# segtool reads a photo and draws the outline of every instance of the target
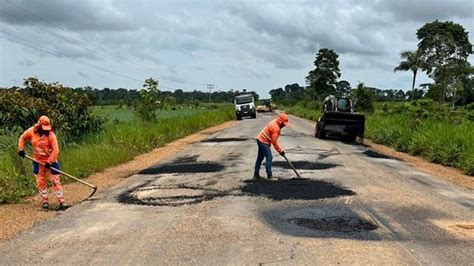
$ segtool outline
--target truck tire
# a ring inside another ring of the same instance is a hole
[[[252,119],[256,119],[256,113],[251,116]]]
[[[241,116],[237,116],[236,119],[238,120],[242,120],[242,117]]]
[[[317,126],[316,137],[320,139],[325,139],[326,135],[326,133],[324,129],[324,124],[318,123]]]
[[[357,137],[357,135],[353,134],[351,134],[345,137],[346,141],[351,142],[355,142]]]

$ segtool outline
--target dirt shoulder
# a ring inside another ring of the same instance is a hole
[[[211,135],[235,124],[237,121],[230,121],[201,131],[170,143],[162,147],[156,149],[148,153],[137,156],[131,161],[120,165],[108,168],[102,172],[94,174],[85,179],[83,179],[98,186],[98,193],[121,182],[126,178],[158,163],[162,160],[184,149],[191,144],[201,141]],[[0,205],[0,240],[10,239],[17,234],[32,227],[41,222],[60,213],[57,212],[45,212],[40,210],[40,202],[37,196],[28,197],[24,202],[17,204],[12,204]],[[90,189],[77,183],[71,183],[64,186],[66,201],[72,205],[77,204],[86,199],[91,192]],[[55,200],[54,195],[50,194],[50,201],[52,204]]]
[[[454,168],[448,167],[430,162],[422,158],[410,155],[406,153],[399,152],[389,147],[379,144],[377,144],[370,140],[364,139],[364,144],[368,145],[372,149],[378,152],[401,160],[413,166],[426,173],[436,176],[440,177],[453,183],[467,188],[473,190],[474,190],[474,177],[463,174],[462,171]]]

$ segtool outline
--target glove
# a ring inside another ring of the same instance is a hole
[[[285,156],[285,151],[281,151],[280,154],[281,156]]]
[[[45,163],[45,165],[44,165],[46,169],[51,169],[51,164],[49,163]]]
[[[19,152],[18,150],[18,155],[23,158],[25,158],[25,154],[24,150],[20,150]]]

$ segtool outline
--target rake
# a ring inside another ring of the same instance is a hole
[[[76,181],[93,189],[92,193],[88,196],[88,198],[92,197],[96,192],[97,190],[97,186],[94,185],[80,179],[62,171],[53,167],[51,167],[51,169],[63,175]],[[43,166],[45,166],[45,164],[36,160],[33,158],[27,155],[25,155],[25,159],[26,158]]]

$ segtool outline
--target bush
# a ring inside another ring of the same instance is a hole
[[[78,137],[85,134],[100,131],[103,120],[91,113],[89,109],[91,103],[88,97],[84,94],[75,93],[71,88],[67,88],[57,83],[47,83],[40,81],[36,78],[29,78],[24,81],[25,88],[21,89],[12,89],[0,92],[0,127],[2,130],[1,134],[17,134],[35,124],[41,115],[46,115],[50,117],[56,131],[60,131],[63,137]]]

